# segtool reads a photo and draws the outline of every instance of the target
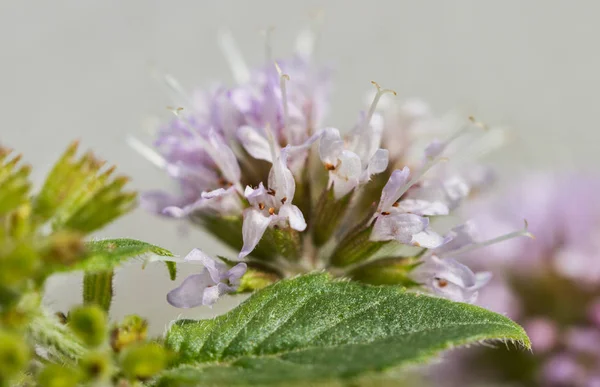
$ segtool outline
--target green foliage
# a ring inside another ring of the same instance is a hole
[[[109,271],[87,272],[84,274],[83,285],[83,300],[84,304],[95,304],[108,314],[112,300],[113,294],[113,283],[114,271]]]
[[[0,146],[0,187],[3,187],[0,191],[0,216],[5,215],[12,211],[16,210],[18,207],[27,202],[30,188],[30,183],[28,179],[30,172],[30,167],[26,165],[20,165],[21,156],[12,156],[11,151]]]
[[[401,285],[407,287],[414,287],[418,285],[410,276],[412,270],[420,264],[418,260],[410,257],[389,257],[376,260],[360,266],[354,269],[348,273],[348,277],[361,282],[374,285]]]
[[[168,360],[168,355],[164,348],[158,344],[154,343],[145,343],[127,348],[120,356],[120,363],[123,370],[130,379],[147,380],[161,371],[167,366]]]
[[[76,158],[78,143],[74,142],[69,147],[53,168],[33,203],[34,213],[43,221],[51,221],[55,230],[64,228],[88,233],[102,227],[133,208],[136,195],[132,192],[124,192],[123,189],[128,179],[122,176],[112,177],[115,167],[103,169],[105,163],[97,158],[90,152],[86,153],[80,158]]]
[[[74,387],[78,385],[82,377],[76,368],[69,366],[65,366],[57,364],[49,364],[39,373],[37,380],[37,385],[41,387]]]
[[[69,314],[69,326],[74,333],[87,345],[91,347],[96,347],[102,344],[106,338],[107,330],[107,318],[103,310],[97,305],[75,307]]]
[[[312,235],[314,243],[318,247],[322,246],[332,237],[335,230],[346,213],[353,195],[354,190],[338,200],[335,199],[334,195],[333,186],[328,190],[324,190],[318,201],[313,214],[314,220],[314,224],[312,228]]]
[[[369,239],[372,231],[372,227],[366,227],[360,223],[355,229],[348,233],[338,245],[332,254],[329,262],[334,266],[339,267],[344,267],[365,261],[370,258],[384,246],[391,242],[387,241],[372,241]]]
[[[174,257],[170,251],[148,243],[137,240],[124,238],[117,239],[106,239],[86,242],[87,254],[86,258],[76,265],[74,269],[92,272],[111,270],[131,259],[136,257],[148,255],[155,255],[165,257]],[[174,262],[166,262],[171,279],[175,279],[176,271]]]
[[[423,362],[443,350],[457,346],[487,340],[515,341],[529,348],[529,341],[523,329],[507,318],[475,306],[407,292],[397,287],[378,287],[343,281],[335,281],[325,274],[313,274],[282,281],[260,291],[236,309],[215,319],[198,321],[182,320],[173,325],[167,333],[166,340],[167,346],[179,354],[179,363],[191,364],[161,374],[158,385],[284,385],[294,382],[315,382],[338,378],[346,378],[408,364]]]
[[[4,330],[0,330],[0,386],[7,386],[13,378],[19,374],[26,366],[29,359],[30,353],[29,349],[21,336]]]

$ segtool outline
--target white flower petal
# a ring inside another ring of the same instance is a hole
[[[270,149],[269,141],[260,129],[249,126],[242,126],[237,130],[237,135],[244,148],[250,155],[256,159],[264,160],[272,163],[273,161]]]
[[[279,216],[286,219],[292,229],[299,231],[304,231],[307,226],[305,219],[301,211],[297,206],[290,204],[284,204],[279,211]]]
[[[223,283],[218,283],[217,285],[206,288],[203,293],[203,305],[212,306],[221,296],[235,290],[233,288]]]
[[[172,305],[179,308],[190,308],[202,305],[204,305],[204,292],[207,288],[215,285],[215,283],[210,276],[208,270],[204,270],[199,274],[195,274],[187,277],[180,286],[170,291],[167,295],[167,301]]]
[[[319,152],[320,158],[323,163],[330,164],[334,166],[338,163],[338,158],[340,154],[344,148],[344,143],[342,139],[338,130],[334,128],[326,128],[323,133],[320,139],[319,148]]]
[[[184,261],[189,262],[196,262],[201,263],[208,272],[212,280],[216,283],[221,281],[223,274],[228,270],[228,266],[224,262],[217,258],[213,258],[202,251],[195,248],[184,258]]]
[[[445,239],[430,228],[426,228],[426,229],[412,236],[411,244],[415,246],[431,249],[441,246],[445,241]]]
[[[222,174],[229,182],[234,184],[240,182],[241,173],[240,168],[235,155],[231,148],[227,145],[219,134],[215,130],[211,128],[208,134],[208,141],[210,145],[206,150],[215,163],[219,168]]]
[[[275,191],[275,196],[279,202],[285,197],[285,201],[290,201],[293,199],[295,192],[295,181],[292,173],[287,166],[287,157],[288,149],[287,148],[282,149],[279,156],[275,162],[274,162],[269,174],[268,181],[269,188]]]
[[[379,148],[381,149],[377,149],[373,156],[371,158],[368,165],[368,170],[370,175],[376,174],[384,172],[387,168],[389,160],[389,153],[387,150]]]
[[[420,233],[427,228],[429,223],[428,219],[412,214],[391,214],[389,215],[381,215],[377,217],[370,238],[373,241],[383,241],[396,240],[401,243],[408,244],[413,244],[413,236]]]
[[[388,181],[382,190],[380,202],[378,206],[378,212],[389,211],[395,202],[400,199],[401,193],[405,186],[407,182],[410,175],[410,171],[408,167],[405,167],[401,170],[394,170],[391,175]]]
[[[447,215],[449,214],[449,210],[448,206],[440,201],[432,201],[417,199],[406,199],[401,201],[400,201],[396,207],[392,207],[393,211],[397,211],[407,213],[412,213],[417,215],[426,216]]]
[[[242,228],[243,240],[243,246],[238,256],[239,261],[252,252],[262,237],[265,231],[271,222],[270,217],[265,216],[259,211],[253,208],[245,209]]]

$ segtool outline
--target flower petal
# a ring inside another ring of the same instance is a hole
[[[378,212],[389,211],[392,207],[395,202],[400,199],[401,193],[407,183],[408,179],[410,175],[410,171],[408,167],[405,167],[401,170],[394,170],[391,175],[388,181],[382,190],[380,202],[378,206]]]
[[[299,231],[304,231],[307,226],[305,219],[301,211],[297,206],[290,204],[284,204],[279,211],[279,217],[285,218],[289,224],[292,229]]]
[[[259,211],[253,208],[245,209],[242,228],[243,242],[243,246],[238,256],[239,261],[252,252],[262,237],[265,231],[271,222],[270,217],[265,216]]]
[[[378,149],[374,154],[369,161],[367,168],[363,174],[361,178],[361,182],[367,182],[373,174],[383,173],[387,168],[389,160],[389,154],[388,150],[384,149]]]
[[[337,200],[348,194],[353,189],[359,185],[362,168],[360,158],[352,152],[343,149],[339,156],[339,161],[336,169],[330,172],[330,178],[333,184],[334,196]]]
[[[400,201],[396,207],[392,207],[393,211],[397,211],[407,213],[412,213],[418,215],[424,216],[449,215],[449,208],[445,204],[440,201],[432,201],[417,199],[406,199],[401,201]]]
[[[212,127],[208,134],[208,141],[211,146],[206,149],[213,161],[219,168],[223,176],[231,183],[236,183],[240,181],[241,173],[237,159],[234,153],[217,132]]]
[[[340,135],[339,130],[332,128],[326,128],[323,133],[320,139],[319,148],[319,155],[322,162],[335,166],[337,163],[339,155],[344,148],[344,143]]]
[[[255,159],[264,160],[273,163],[269,142],[264,133],[261,132],[260,129],[249,126],[241,126],[237,132],[237,137],[246,151]]]
[[[426,229],[429,223],[429,219],[412,214],[392,214],[390,215],[382,215],[377,217],[370,238],[371,241],[384,241],[395,240],[405,244],[413,244],[413,236],[421,232]]]
[[[430,249],[438,247],[442,245],[445,241],[445,239],[430,228],[428,226],[426,229],[412,236],[411,245],[417,246]]]
[[[204,305],[204,291],[209,287],[213,287],[216,283],[211,278],[208,270],[204,270],[199,274],[189,275],[180,286],[170,291],[167,295],[167,301],[172,305],[179,308],[190,308],[202,305]]]
[[[140,205],[143,209],[152,213],[159,214],[163,214],[163,210],[168,207],[173,206],[177,206],[181,204],[181,199],[173,195],[160,191],[150,191],[142,194],[140,198]]]
[[[271,169],[268,178],[268,182],[269,188],[275,191],[275,196],[279,202],[284,198],[285,198],[284,202],[293,200],[295,192],[295,180],[292,173],[287,167],[288,147],[287,148],[282,149]]]
[[[228,280],[231,285],[235,287],[239,286],[241,278],[246,272],[247,270],[247,264],[243,262],[241,262],[229,269],[226,274],[226,278],[223,278],[227,280]]]
[[[199,249],[195,248],[189,253],[188,253],[184,259],[184,261],[189,262],[196,262],[201,263],[208,272],[212,280],[216,283],[220,282],[223,278],[229,267],[220,259],[211,257]]]

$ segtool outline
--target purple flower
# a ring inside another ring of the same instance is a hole
[[[183,259],[187,262],[204,264],[204,269],[198,274],[194,274],[187,277],[180,286],[174,289],[167,294],[167,300],[171,305],[181,308],[190,308],[202,305],[212,306],[222,295],[233,292],[238,288],[241,278],[246,271],[247,267],[246,263],[239,263],[230,268],[220,259],[211,257],[198,249],[194,249]]]
[[[490,281],[491,277],[491,272],[481,272],[475,273],[466,266],[451,258],[446,258],[442,259],[434,255],[430,257],[426,258],[423,264],[414,271],[414,278],[421,281],[435,293],[443,297],[460,302],[472,303],[476,301],[480,289]]]
[[[375,221],[370,238],[373,241],[383,241],[396,240],[400,243],[427,248],[436,248],[443,243],[444,239],[429,227],[429,219],[423,215],[444,215],[448,213],[448,209],[441,203],[422,200],[399,200],[403,193],[408,190],[410,171],[406,166],[403,170],[395,170],[382,191],[381,198],[375,216]]]
[[[237,258],[242,259],[253,251],[269,226],[277,226],[283,228],[289,228],[299,231],[304,231],[307,225],[303,215],[299,208],[291,203],[295,193],[295,181],[291,172],[287,167],[287,157],[288,149],[284,148],[276,158],[270,171],[268,180],[269,188],[265,188],[262,181],[257,189],[247,186],[244,194],[251,206],[243,212],[244,219],[242,229],[243,240],[244,244]]]

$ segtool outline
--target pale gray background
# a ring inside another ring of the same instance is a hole
[[[38,182],[70,140],[77,138],[132,177],[135,189],[149,189],[168,185],[165,177],[128,148],[124,141],[126,133],[143,135],[149,117],[164,114],[168,100],[149,73],[152,65],[168,70],[188,86],[207,84],[212,79],[231,79],[216,43],[217,30],[222,26],[232,29],[249,63],[258,63],[264,58],[263,41],[258,31],[274,25],[273,48],[275,56],[290,53],[296,32],[308,23],[311,12],[320,8],[326,11],[319,56],[338,65],[331,123],[343,126],[353,123],[371,79],[398,91],[401,97],[421,96],[441,112],[454,107],[464,108],[490,124],[504,123],[514,128],[515,143],[504,152],[507,168],[549,168],[594,170],[599,159],[597,117],[600,64],[598,48],[600,1],[481,1],[229,1],[135,1],[113,0],[34,1],[0,0],[0,142],[20,150],[35,167],[35,177]],[[135,264],[119,271],[113,310],[117,318],[131,311],[151,318],[155,332],[182,312],[165,304],[165,292],[173,286],[160,264],[142,270]],[[100,232],[98,236],[127,236],[151,241],[184,255],[191,247],[200,247],[213,254],[224,250],[203,233],[193,230],[186,238],[179,235],[177,225],[138,211]],[[49,284],[48,302],[62,311],[80,300],[80,278],[60,276]],[[200,309],[184,312],[188,317],[220,312],[227,307],[227,301],[210,310]]]

